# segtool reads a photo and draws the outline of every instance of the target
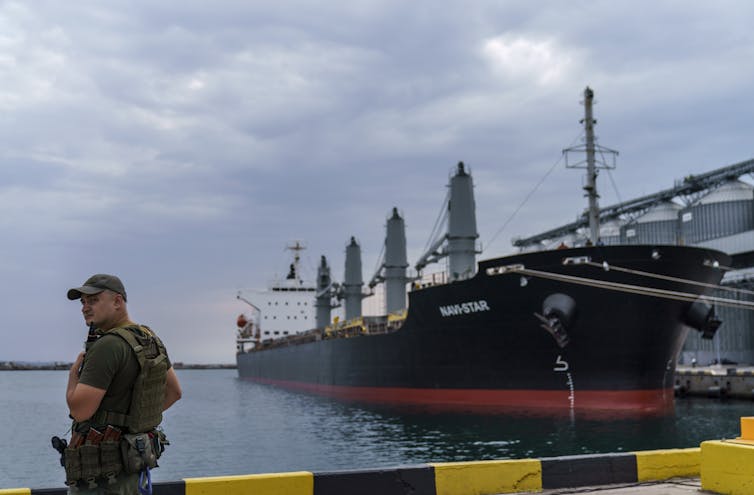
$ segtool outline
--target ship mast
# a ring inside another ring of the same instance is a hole
[[[300,263],[300,252],[306,249],[306,247],[299,240],[295,240],[291,245],[286,245],[286,250],[290,250],[294,252],[294,257],[293,262],[290,266],[289,272],[285,279],[296,281],[302,283],[299,267]]]
[[[596,144],[596,139],[594,133],[594,126],[598,122],[593,117],[593,109],[594,92],[588,85],[584,91],[584,103],[585,117],[579,122],[584,124],[585,136],[584,145],[562,150],[566,158],[566,168],[586,168],[586,183],[583,188],[588,198],[588,209],[586,213],[589,226],[589,239],[593,245],[600,241],[600,226],[599,222],[600,214],[596,181],[599,168],[610,169],[615,168],[615,157],[619,152]],[[570,165],[568,163],[568,152],[586,153],[586,160]],[[605,154],[612,157],[612,163],[604,161]],[[596,157],[598,151],[604,160],[599,162]]]
[[[591,243],[596,244],[599,238],[599,208],[598,201],[599,197],[596,187],[596,179],[597,173],[595,165],[594,132],[594,126],[596,122],[593,118],[593,113],[592,109],[594,93],[588,86],[584,92],[584,100],[585,116],[583,122],[586,135],[586,152],[587,182],[584,189],[587,193],[589,203],[588,214]]]

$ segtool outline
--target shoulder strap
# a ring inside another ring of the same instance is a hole
[[[164,346],[157,336],[148,327],[141,325],[128,325],[130,326],[120,327],[108,331],[105,335],[116,335],[126,341],[132,349],[138,362],[141,375],[146,372],[145,364],[147,359],[144,345],[140,339],[154,339],[160,350],[159,356],[154,359],[155,364],[160,362],[166,359],[166,352]],[[111,411],[99,410],[92,416],[91,421],[95,424],[109,424],[123,426],[128,425],[130,417],[128,414]],[[137,336],[137,332],[142,335]]]
[[[131,325],[126,327],[121,327],[111,330],[109,333],[117,335],[124,339],[130,346],[136,355],[140,369],[143,369],[145,360],[144,352],[142,352],[144,348],[137,338],[134,333],[135,328]]]

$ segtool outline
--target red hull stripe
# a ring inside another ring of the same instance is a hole
[[[663,412],[673,408],[674,400],[674,389],[640,390],[626,390],[622,391],[608,390],[587,390],[574,392],[572,405],[569,391],[537,390],[444,389],[338,386],[251,377],[243,377],[251,381],[338,398],[377,403],[415,405],[512,408],[598,410],[621,412]]]

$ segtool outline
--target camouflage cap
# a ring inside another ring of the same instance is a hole
[[[95,274],[85,281],[81,287],[72,288],[68,290],[67,295],[69,300],[81,299],[82,294],[90,295],[99,293],[105,290],[110,290],[123,296],[124,302],[127,298],[125,288],[121,281],[117,276],[105,274]]]

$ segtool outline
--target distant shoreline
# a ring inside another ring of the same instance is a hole
[[[73,362],[62,362],[42,363],[26,362],[4,361],[0,361],[0,371],[17,371],[40,370],[67,370],[71,368]],[[234,364],[195,364],[176,362],[173,365],[175,369],[235,369],[238,367]]]

